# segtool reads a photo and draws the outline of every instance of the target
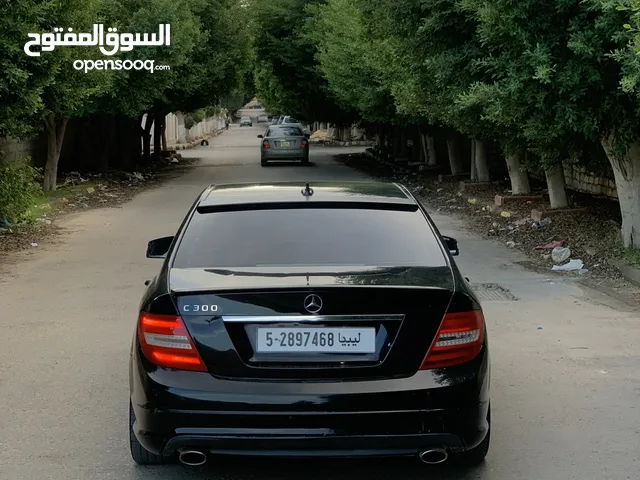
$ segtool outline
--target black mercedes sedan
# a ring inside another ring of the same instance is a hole
[[[186,465],[202,465],[213,455],[300,457],[350,457],[413,456],[430,465],[450,461],[472,466],[484,461],[490,443],[490,363],[485,321],[479,300],[453,260],[458,251],[457,241],[441,235],[419,200],[399,183],[370,183],[266,184],[216,185],[207,187],[192,206],[175,235],[148,242],[147,257],[164,260],[158,275],[149,282],[140,306],[130,357],[130,447],[136,464],[160,464],[176,458]]]

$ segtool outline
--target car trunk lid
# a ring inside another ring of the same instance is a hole
[[[212,375],[234,378],[290,379],[316,380],[350,378],[370,379],[412,375],[417,371],[433,340],[453,294],[453,276],[449,267],[407,267],[389,268],[367,267],[315,268],[311,273],[304,268],[265,267],[238,269],[172,269],[170,280],[175,301],[198,350]]]

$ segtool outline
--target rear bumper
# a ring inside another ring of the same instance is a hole
[[[213,435],[181,435],[170,438],[162,450],[163,455],[171,455],[182,448],[199,449],[212,454],[301,458],[350,458],[392,456],[412,456],[429,447],[444,447],[451,451],[459,451],[463,450],[458,438],[452,435],[440,434],[424,434],[426,435],[402,436],[383,435],[379,436],[299,436],[277,437],[270,436],[224,437]]]
[[[271,149],[267,150],[261,149],[261,160],[300,160],[307,159],[309,156],[308,151],[301,149]]]
[[[134,353],[131,359],[131,400],[135,415],[134,432],[140,443],[148,450],[157,454],[172,455],[179,447],[197,448],[217,454],[236,455],[295,457],[334,457],[409,456],[431,446],[443,446],[453,452],[474,448],[484,439],[488,429],[486,418],[489,404],[489,366],[486,349],[475,361],[438,376],[433,372],[420,372],[409,378],[378,381],[305,383],[232,381],[215,378],[207,373],[177,372],[160,369],[150,370],[145,359]]]

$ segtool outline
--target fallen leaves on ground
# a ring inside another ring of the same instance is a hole
[[[37,248],[45,239],[49,239],[59,233],[55,220],[66,214],[99,208],[116,207],[126,202],[143,190],[151,188],[176,175],[197,161],[196,159],[181,159],[178,164],[172,163],[172,159],[168,158],[149,168],[135,172],[113,171],[103,174],[80,172],[71,172],[61,175],[57,190],[36,206],[34,206],[35,216],[30,224],[26,222],[19,225],[13,225],[0,231],[0,264],[9,262],[12,253],[22,250]]]
[[[402,183],[425,202],[431,213],[440,213],[462,217],[471,231],[526,253],[531,259],[527,266],[541,272],[551,272],[554,263],[551,257],[551,249],[535,249],[543,245],[558,242],[571,250],[570,259],[583,260],[585,272],[562,272],[563,275],[580,276],[594,286],[603,283],[608,283],[616,288],[620,285],[627,286],[614,262],[618,253],[620,214],[617,202],[588,195],[568,191],[570,208],[586,207],[587,211],[557,213],[537,223],[531,219],[531,210],[536,209],[541,211],[550,210],[546,200],[532,200],[507,203],[501,206],[495,206],[495,195],[510,195],[508,179],[488,185],[468,185],[461,191],[459,182],[437,182],[437,174],[411,171],[399,165],[383,163],[365,154],[338,155],[339,161],[384,180],[390,180]],[[544,185],[536,185],[537,191],[531,195],[542,194]]]

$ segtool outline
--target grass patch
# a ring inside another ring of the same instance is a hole
[[[620,230],[616,228],[615,232],[611,232],[606,240],[607,243],[612,246],[613,257],[617,260],[625,264],[633,267],[640,268],[640,250],[624,248],[621,237]]]
[[[54,211],[64,204],[66,199],[72,198],[83,193],[88,193],[86,189],[95,188],[95,184],[90,181],[85,183],[59,188],[54,191],[44,193],[37,198],[33,206],[29,208],[25,216],[28,222],[34,222],[38,219]]]
[[[619,260],[620,260],[626,264],[640,269],[640,250],[632,249],[627,249],[621,248],[617,256]]]

